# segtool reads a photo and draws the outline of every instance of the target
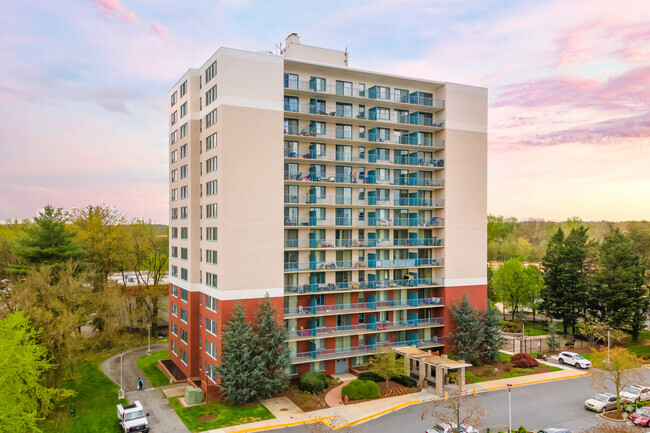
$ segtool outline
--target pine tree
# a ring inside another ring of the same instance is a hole
[[[255,340],[251,324],[246,321],[244,310],[241,305],[237,304],[231,318],[224,328],[222,338],[222,347],[220,363],[216,368],[221,381],[218,387],[230,403],[239,404],[246,403],[258,400],[259,396],[257,391],[262,379],[261,358],[257,355],[258,351],[254,346]]]
[[[482,330],[481,334],[482,338],[481,344],[484,357],[487,363],[491,363],[496,362],[499,358],[499,352],[505,343],[505,339],[501,336],[501,330],[499,314],[499,310],[495,307],[489,304],[483,315]]]
[[[288,387],[287,371],[290,366],[291,359],[288,344],[288,334],[286,329],[278,320],[275,309],[271,304],[268,292],[255,313],[255,322],[253,326],[254,340],[255,338],[254,348],[260,361],[258,367],[261,371],[261,378],[257,385],[257,394],[260,399],[272,398]]]
[[[472,307],[465,293],[460,304],[456,304],[450,309],[453,320],[455,322],[456,332],[448,335],[453,343],[453,350],[459,357],[467,362],[471,362],[479,357],[479,345],[482,340],[482,327],[480,322],[478,313],[474,307]]]
[[[549,349],[550,352],[554,352],[560,348],[560,341],[557,335],[555,324],[552,320],[550,323],[550,327],[549,334],[547,338],[547,342]]]

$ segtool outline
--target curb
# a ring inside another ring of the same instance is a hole
[[[402,408],[413,404],[417,404],[421,403],[421,400],[416,400],[412,401],[408,401],[388,409],[386,409],[377,413],[373,414],[367,416],[340,426],[333,427],[328,423],[324,420],[323,422],[326,426],[332,430],[335,430],[351,426],[368,420]]]
[[[583,373],[575,374],[575,375],[559,377],[532,381],[522,383],[518,383],[512,384],[513,387],[533,384],[554,381],[559,380],[570,379],[580,377],[588,376],[589,375],[588,371]],[[500,389],[504,389],[508,387],[507,385],[503,385],[490,388],[487,388],[483,391],[491,391]]]
[[[315,418],[302,421],[296,421],[289,423],[277,424],[252,428],[231,431],[230,433],[244,433],[261,431],[271,429],[281,428],[286,427],[317,422],[322,422],[328,426],[330,425],[326,423],[326,419],[334,417],[336,415],[331,415],[323,417]]]
[[[627,423],[628,420],[616,420],[605,417],[602,413],[597,413],[596,415],[597,417],[606,421],[618,423]]]

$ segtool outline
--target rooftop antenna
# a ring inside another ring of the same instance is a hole
[[[278,43],[280,44],[275,44],[276,50],[276,54],[280,54],[280,53],[282,49],[282,43]]]

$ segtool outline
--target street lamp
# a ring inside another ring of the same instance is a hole
[[[511,407],[511,392],[512,384],[507,384],[508,388],[508,392],[509,408],[509,433],[513,432],[512,431],[512,423],[511,412],[512,414]]]
[[[123,381],[123,352],[121,352],[120,355],[120,388],[118,392],[118,399],[122,399],[124,398]]]
[[[148,333],[148,347],[147,354],[148,356],[151,355],[150,341],[151,325],[150,321],[147,325]]]

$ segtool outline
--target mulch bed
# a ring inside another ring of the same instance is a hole
[[[325,395],[338,384],[335,379],[328,377],[329,385],[321,394],[314,395],[306,392],[301,391],[298,386],[299,384],[299,379],[292,379],[288,388],[280,395],[288,398],[302,410],[306,412],[327,408],[329,407],[325,401]]]
[[[615,421],[624,421],[623,414],[626,412],[622,410],[612,410],[614,411],[610,411],[602,413],[602,416],[607,419]]]
[[[197,417],[197,421],[204,422],[211,421],[217,418],[216,415],[206,414]]]

